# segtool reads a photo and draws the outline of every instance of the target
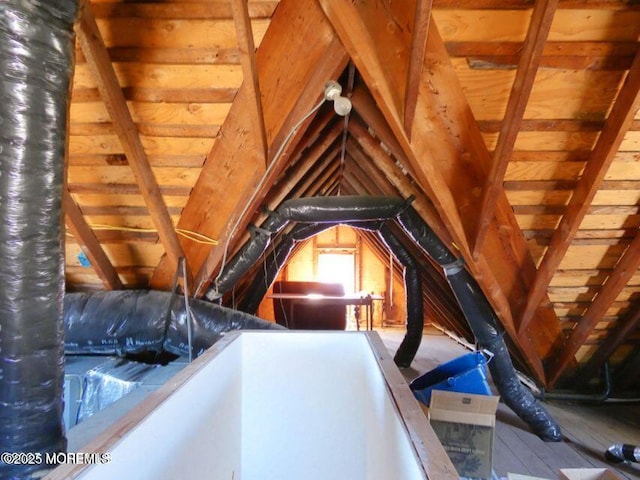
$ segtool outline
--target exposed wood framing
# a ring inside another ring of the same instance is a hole
[[[247,84],[247,88],[248,94],[251,99],[248,106],[248,112],[253,128],[256,145],[256,154],[266,162],[267,154],[267,143],[262,108],[259,80],[257,71],[255,47],[254,43],[248,4],[247,0],[232,0],[231,3],[236,30],[238,46],[241,53],[241,62],[243,73],[243,83]]]
[[[77,37],[83,52],[94,75],[102,98],[113,122],[113,126],[119,138],[146,204],[153,222],[157,229],[160,240],[165,249],[171,266],[174,271],[177,267],[179,258],[184,257],[184,253],[163,199],[162,194],[149,163],[124,97],[91,9],[90,1],[84,1],[81,15],[76,27]]]
[[[456,76],[434,22],[430,23],[425,62],[429,67],[424,69],[410,143],[404,132],[404,128],[398,112],[396,100],[402,93],[392,88],[403,82],[395,77],[407,69],[398,64],[402,57],[385,57],[384,69],[379,49],[401,51],[407,49],[397,44],[408,40],[395,32],[376,30],[376,41],[372,41],[369,24],[406,24],[413,13],[407,5],[402,12],[396,4],[393,17],[388,6],[367,7],[367,12],[359,12],[358,7],[346,3],[319,0],[348,51],[400,144],[420,183],[433,202],[454,241],[461,251],[515,344],[520,347],[539,381],[546,382],[540,358],[548,353],[559,331],[559,324],[553,311],[539,311],[539,322],[545,326],[537,330],[534,335],[516,336],[510,312],[518,313],[522,306],[520,302],[535,271],[533,262],[506,198],[501,194],[496,212],[500,227],[496,223],[490,230],[482,261],[474,262],[469,251],[467,233],[478,207],[478,201],[472,195],[483,176],[483,169],[488,169],[490,157]],[[494,301],[508,291],[509,307]],[[385,20],[370,18],[375,15],[391,17]]]
[[[428,34],[429,24],[431,18],[432,0],[416,0],[416,9],[414,17],[413,29],[413,33],[405,93],[403,117],[405,133],[410,137],[415,111],[416,100],[418,95],[421,74],[424,61],[424,56]]]
[[[110,290],[115,290],[122,289],[123,285],[117,273],[110,260],[104,251],[99,241],[91,228],[87,223],[82,213],[66,188],[63,193],[62,202],[64,212],[66,216],[67,226],[86,255],[90,262],[93,269],[104,284],[105,289]]]
[[[591,303],[586,312],[572,331],[565,346],[554,361],[549,373],[549,384],[554,385],[572,362],[576,353],[584,344],[609,307],[616,299],[621,291],[640,266],[640,233],[638,233],[621,258],[599,293]]]
[[[347,57],[322,11],[313,0],[294,1],[284,0],[279,5],[257,53],[257,63],[260,87],[263,95],[263,112],[269,150],[275,154],[298,122],[306,115],[321,97],[327,80],[336,76],[346,65]],[[285,149],[269,175],[263,179],[265,168],[252,160],[251,147],[247,145],[244,116],[248,103],[253,101],[243,84],[221,129],[222,135],[214,144],[179,222],[179,227],[200,232],[219,240],[221,245],[211,250],[198,245],[189,245],[188,251],[194,270],[198,271],[196,282],[201,292],[220,263],[233,225],[238,224],[238,231],[243,231],[264,196],[286,164],[289,152]],[[161,263],[154,274],[151,285],[157,288],[168,288],[172,273]],[[289,143],[295,145],[304,129],[291,137]],[[250,206],[246,204],[249,198],[255,198]],[[299,49],[300,44],[307,45],[308,49]]]
[[[535,312],[543,298],[550,281],[572,242],[611,164],[640,106],[640,49],[638,49],[631,69],[605,123],[601,133],[572,195],[565,214],[553,235],[548,248],[539,266],[522,314],[519,331],[524,332],[529,326]]]
[[[636,302],[631,308],[631,314],[621,318],[618,325],[614,329],[609,332],[594,355],[588,361],[585,366],[581,368],[580,373],[585,379],[595,376],[603,365],[625,341],[628,337],[640,324],[640,302]]]
[[[527,103],[535,80],[543,50],[552,22],[558,0],[538,0],[535,5],[514,82],[498,139],[497,145],[494,151],[490,170],[482,192],[481,201],[481,207],[477,222],[477,233],[473,245],[473,253],[475,257],[479,256],[493,216],[497,199],[502,190],[502,185],[507,167],[511,157]]]

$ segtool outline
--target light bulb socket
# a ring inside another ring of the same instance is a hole
[[[345,116],[349,114],[352,108],[352,102],[347,98],[342,96],[338,96],[334,98],[334,109],[336,113],[340,116]]]
[[[325,84],[325,88],[324,93],[325,100],[333,101],[337,97],[339,97],[342,92],[342,88],[340,84],[334,80],[330,80]]]

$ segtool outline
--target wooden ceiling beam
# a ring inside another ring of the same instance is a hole
[[[405,93],[403,119],[405,132],[410,139],[415,112],[416,101],[418,96],[425,51],[432,9],[432,4],[433,0],[416,0],[416,7],[414,16],[412,42],[410,52]]]
[[[413,169],[406,156],[400,144],[376,104],[374,100],[367,89],[361,86],[356,86],[352,94],[351,100],[355,111],[373,133],[397,161],[401,163],[403,167],[414,176],[416,176]]]
[[[601,132],[572,195],[565,213],[551,239],[550,243],[540,264],[529,292],[526,305],[521,317],[519,331],[524,333],[530,324],[537,309],[546,293],[547,288],[565,254],[572,242],[613,160],[640,106],[640,47],[636,54],[632,67],[623,84]]]
[[[84,1],[80,17],[76,25],[77,37],[82,50],[93,73],[101,95],[113,123],[113,127],[119,138],[146,204],[173,271],[177,269],[179,259],[185,256],[146,154],[117,78],[100,32],[93,15],[89,1]]]
[[[362,150],[358,143],[352,138],[347,139],[347,151],[351,160],[349,163],[353,164],[358,169],[374,183],[380,191],[382,195],[389,196],[400,196],[400,192],[393,185],[380,169],[375,166],[367,155]]]
[[[258,163],[252,152],[254,142],[248,142],[246,136],[246,110],[252,99],[243,83],[222,126],[221,132],[206,160],[179,222],[180,228],[196,231],[219,240],[219,246],[212,249],[198,244],[188,244],[188,255],[197,274],[196,283],[201,294],[224,258],[227,247],[232,250],[233,230],[243,232],[265,195],[289,161],[289,149],[296,145],[304,130],[304,124],[294,131],[294,127],[307,115],[322,97],[326,80],[337,77],[347,64],[348,56],[322,11],[314,0],[282,0],[278,6],[257,52],[257,68],[262,98],[263,115],[270,154],[268,172],[263,162]],[[161,261],[150,283],[155,288],[168,288],[173,273]],[[273,165],[273,158],[279,150],[280,154]]]
[[[238,47],[240,54],[240,59],[243,75],[243,82],[247,87],[247,93],[251,100],[247,106],[248,114],[251,121],[252,128],[256,144],[256,153],[266,164],[267,152],[268,149],[262,108],[261,93],[256,62],[256,50],[253,38],[248,2],[245,0],[231,0],[231,4],[236,32]]]
[[[419,162],[404,131],[404,125],[400,116],[406,83],[407,64],[402,61],[409,58],[401,53],[409,51],[411,38],[396,26],[412,22],[415,8],[411,8],[412,2],[406,2],[401,6],[394,2],[394,6],[405,11],[391,12],[387,10],[389,6],[384,2],[374,8],[368,5],[360,7],[344,2],[333,2],[329,0],[318,0],[367,85],[420,182],[427,190],[448,230],[457,243],[468,250],[468,245],[462,221],[458,212],[455,199],[441,174],[431,162]],[[405,18],[399,19],[393,16],[397,13]]]
[[[573,361],[576,353],[582,347],[610,306],[616,299],[631,277],[635,274],[640,266],[640,231],[635,237],[618,262],[612,273],[607,279],[601,290],[589,306],[587,310],[570,334],[566,344],[555,359],[549,372],[549,381],[550,387],[554,385]]]
[[[478,257],[483,249],[483,244],[493,217],[498,197],[502,191],[504,178],[518,135],[524,114],[540,63],[544,46],[546,42],[557,5],[558,0],[537,0],[532,15],[517,71],[498,138],[496,147],[494,151],[490,170],[482,191],[480,212],[478,217],[475,239],[472,243],[474,257]]]
[[[62,203],[66,219],[67,226],[85,254],[90,262],[93,269],[103,283],[106,290],[119,290],[124,288],[117,272],[102,247],[91,228],[87,223],[80,209],[67,189],[65,188],[63,192]]]
[[[607,334],[606,339],[601,342],[597,350],[580,370],[581,377],[587,380],[595,376],[603,365],[625,341],[628,337],[640,324],[640,301],[636,301],[631,309],[630,314],[616,321],[617,325]]]
[[[398,99],[403,99],[407,56],[402,55],[411,39],[404,32],[396,31],[388,26],[412,24],[413,12],[410,1],[402,5],[377,2],[376,6],[318,0],[348,52],[400,145],[415,173],[415,179],[431,199],[455,244],[464,257],[512,340],[521,351],[532,373],[543,385],[546,381],[541,357],[548,355],[560,332],[558,319],[552,310],[538,312],[541,328],[524,336],[518,336],[513,325],[513,311],[519,315],[528,286],[535,273],[535,265],[505,194],[500,195],[495,217],[481,259],[475,260],[471,255],[468,240],[479,208],[477,194],[489,168],[491,158],[435,24],[431,20],[411,139],[407,138],[398,108]],[[495,302],[502,297],[509,303]]]

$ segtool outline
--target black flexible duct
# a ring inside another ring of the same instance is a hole
[[[64,302],[65,354],[113,354],[118,355],[165,351],[178,355],[189,355],[187,316],[183,297],[170,292],[135,290],[124,290],[107,292],[66,294]],[[283,327],[245,313],[223,307],[206,301],[191,299],[189,303],[193,316],[191,324],[192,334],[192,355],[197,357],[213,344],[227,331],[243,329],[283,329]]]
[[[260,228],[252,227],[251,232],[251,240],[245,244],[224,269],[214,285],[207,290],[203,296],[212,302],[231,289],[236,283],[259,258],[265,251],[271,240],[271,235],[278,233],[288,222],[317,223],[326,223],[337,224],[351,221],[385,219],[393,218],[406,206],[406,202],[399,198],[373,197],[314,197],[310,198],[292,199],[284,202],[271,214]]]
[[[260,274],[256,275],[249,288],[247,294],[240,305],[239,310],[251,314],[255,314],[270,285],[272,284],[282,267],[284,266],[296,243],[312,237],[333,226],[325,223],[297,223],[288,234],[282,235],[277,245],[273,247],[273,251],[265,261],[265,266],[263,270]]]
[[[288,221],[344,224],[367,229],[381,228],[372,222],[395,219],[412,240],[443,267],[446,277],[479,345],[494,355],[490,368],[496,386],[504,401],[545,441],[561,441],[561,434],[559,426],[546,410],[520,382],[510,358],[497,317],[477,283],[465,268],[463,262],[456,258],[408,203],[401,198],[365,197],[316,197],[284,202],[265,222],[266,232],[262,235],[270,239],[270,234],[280,230]],[[232,261],[233,265],[222,272],[220,285],[229,288],[252,266],[266,247],[267,242],[262,249],[247,246],[241,250],[241,257]],[[407,291],[412,295],[407,307],[408,313],[414,310],[417,319],[417,304],[422,305],[422,289],[415,280],[407,281]],[[406,325],[413,330],[405,338],[407,346],[402,355],[405,364],[413,350],[418,348],[421,335],[417,335],[418,321]],[[412,280],[420,276],[418,267],[413,264],[405,269]],[[220,288],[220,292],[209,290],[207,298],[215,298],[226,291]],[[393,236],[386,233],[383,237],[388,240]],[[253,255],[243,255],[244,251],[251,251]],[[261,249],[260,254],[252,258]]]
[[[399,367],[408,368],[415,357],[421,343],[424,326],[424,308],[422,282],[418,263],[399,241],[388,227],[383,225],[379,230],[379,236],[400,263],[405,267],[404,274],[407,308],[407,331],[394,357],[394,361]]]
[[[463,262],[455,259],[433,232],[420,218],[411,206],[399,216],[399,222],[418,244],[443,267],[446,277],[459,304],[480,347],[494,354],[489,366],[495,385],[504,401],[516,414],[526,422],[539,437],[546,441],[562,441],[561,428],[547,411],[521,383],[514,368],[504,340],[502,330],[492,308],[475,280],[465,268]]]
[[[63,236],[61,208],[69,92],[74,62],[74,41],[73,28],[78,0],[42,2],[35,0],[2,0],[0,7],[0,285],[0,452],[35,452],[41,455],[66,450],[62,421],[63,408],[64,366],[62,330],[62,299],[64,292],[63,259]],[[10,465],[0,461],[0,478],[28,478],[39,465]]]
[[[626,461],[640,463],[640,447],[628,444],[613,444],[605,453],[605,459],[613,463],[622,463]]]

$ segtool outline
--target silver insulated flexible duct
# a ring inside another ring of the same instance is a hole
[[[0,5],[0,451],[44,453],[66,450],[66,442],[62,423],[64,371],[62,312],[64,287],[63,262],[63,228],[61,206],[69,94],[74,62],[73,25],[77,9],[77,0],[1,0]],[[0,462],[0,478],[29,478],[38,465],[13,465]]]

